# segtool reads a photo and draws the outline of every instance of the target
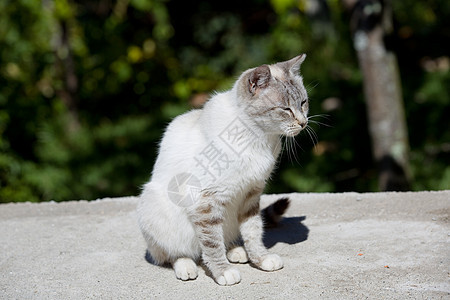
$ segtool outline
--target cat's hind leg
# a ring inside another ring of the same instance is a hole
[[[248,262],[248,258],[247,253],[243,247],[241,246],[237,246],[235,247],[230,249],[227,253],[227,259],[232,263],[239,263],[243,264]]]
[[[167,262],[169,261],[169,257],[165,251],[155,243],[151,241],[151,237],[145,236],[145,233],[144,235],[148,243],[148,246],[146,256],[147,261],[153,264],[158,265],[162,265]]]
[[[177,278],[184,281],[196,279],[198,275],[198,269],[196,263],[190,258],[179,258],[175,260],[175,261],[172,265],[175,272]]]
[[[147,245],[148,252],[151,258],[149,261],[159,265],[175,262],[179,257],[188,257],[194,260],[200,257],[201,253],[201,249],[196,237],[194,229],[188,217],[182,208],[176,205],[167,198],[167,194],[160,187],[150,182],[143,191],[137,210],[139,225]]]

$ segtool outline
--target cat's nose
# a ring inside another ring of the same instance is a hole
[[[303,129],[307,126],[307,122],[299,122],[300,127]]]

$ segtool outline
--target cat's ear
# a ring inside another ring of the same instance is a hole
[[[259,89],[264,88],[268,86],[271,78],[271,74],[270,69],[268,65],[262,65],[253,70],[249,76],[249,91],[253,94],[255,94],[258,88]]]
[[[286,62],[288,69],[292,74],[298,75],[299,70],[301,65],[305,59],[306,58],[306,54],[302,54],[298,56],[297,56]]]

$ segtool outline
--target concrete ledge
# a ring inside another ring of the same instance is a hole
[[[277,272],[267,273],[247,265],[239,265],[243,282],[233,287],[219,287],[201,269],[198,280],[187,282],[178,281],[171,269],[151,265],[144,260],[145,244],[138,228],[134,210],[138,199],[134,197],[60,203],[24,204],[0,204],[0,299],[152,299],[156,298],[167,299],[347,299],[450,299],[449,267],[450,263],[450,190],[441,192],[312,194],[290,194],[293,203],[280,227],[266,233],[265,244],[284,259],[285,268]],[[283,195],[265,195],[261,201],[266,205]]]

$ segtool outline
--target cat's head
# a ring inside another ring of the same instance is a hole
[[[304,53],[287,61],[278,63],[271,65],[263,65],[245,72],[240,78],[239,93],[242,97],[241,102],[247,115],[254,120],[268,132],[281,135],[290,136],[295,136],[302,130],[306,128],[308,121],[307,117],[309,108],[307,93],[303,84],[303,80],[299,73],[300,66],[307,56]]]

